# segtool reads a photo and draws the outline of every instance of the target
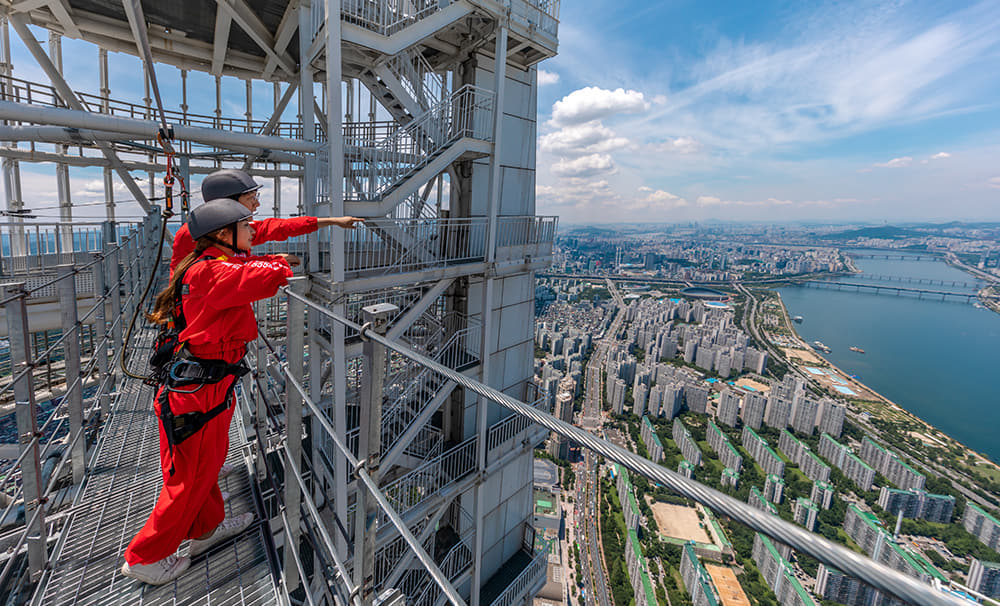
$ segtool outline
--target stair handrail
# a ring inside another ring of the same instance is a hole
[[[438,11],[441,4],[438,0],[341,0],[341,19],[384,36],[390,36],[407,26],[417,22]]]
[[[377,201],[407,177],[429,163],[439,152],[464,137],[487,141],[491,141],[495,93],[487,89],[466,84],[447,98],[435,104],[428,110],[371,147],[357,146],[360,160],[348,163],[345,185],[345,200]],[[366,191],[352,192],[351,182],[356,179]],[[354,164],[362,165],[355,169]]]
[[[414,47],[405,50],[389,58],[385,63],[386,67],[397,77],[404,88],[423,109],[427,109],[444,98],[445,94],[445,81],[433,68],[419,49]]]

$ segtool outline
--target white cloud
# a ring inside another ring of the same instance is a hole
[[[700,151],[703,147],[701,143],[691,137],[681,136],[682,137],[671,138],[659,143],[654,143],[651,147],[652,151],[658,153],[666,153],[691,154]]]
[[[689,204],[687,200],[681,197],[660,189],[655,190],[644,186],[637,189],[641,192],[648,194],[639,198],[627,206],[630,210],[644,210],[652,212],[687,207]]]
[[[932,155],[930,159],[934,160],[935,159],[943,159],[950,158],[952,154],[945,152],[939,152],[939,153]]]
[[[597,87],[587,87],[576,90],[553,104],[552,123],[556,125],[566,125],[584,123],[621,113],[631,114],[645,112],[650,106],[641,92],[620,88],[613,90],[608,90]]]
[[[552,167],[552,172],[558,176],[563,177],[569,177],[586,178],[595,177],[604,174],[611,174],[615,172],[615,165],[611,157],[606,154],[592,154],[569,160],[561,160],[555,163]]]
[[[900,168],[908,166],[912,163],[913,159],[914,158],[907,156],[904,157],[894,158],[884,163],[877,163],[873,166],[884,168]]]
[[[994,189],[1000,189],[1000,176],[991,178],[987,182],[987,186]]]
[[[557,83],[560,78],[559,74],[554,72],[550,72],[543,69],[538,69],[537,80],[539,86],[543,86]]]
[[[592,121],[583,124],[568,126],[539,138],[539,149],[559,155],[568,155],[605,153],[629,146],[629,140],[618,136],[610,129],[606,127],[598,121]]]

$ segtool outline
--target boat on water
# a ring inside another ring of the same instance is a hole
[[[849,350],[857,353],[864,354],[865,350],[861,348],[855,346],[851,346],[850,345]]]
[[[818,340],[813,342],[814,348],[822,352],[826,353],[830,353],[832,352],[831,348],[830,348]]]
[[[801,315],[797,315],[792,318],[793,321],[799,324],[801,324],[803,322],[803,318]]]

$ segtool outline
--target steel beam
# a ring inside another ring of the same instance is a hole
[[[281,54],[286,52],[287,48],[291,41],[294,34],[298,28],[298,16],[299,4],[298,0],[291,0],[287,5],[277,29],[275,37],[274,48],[275,52]],[[269,55],[263,71],[260,78],[264,80],[269,80],[278,64],[274,58]],[[300,59],[300,64],[306,63]]]
[[[77,128],[121,132],[124,138],[132,136],[149,140],[155,139],[160,125],[153,120],[142,120],[97,114],[81,110],[32,106],[6,101],[0,101],[0,119]],[[238,146],[260,149],[271,149],[312,154],[316,149],[316,144],[309,141],[289,139],[273,136],[266,136],[182,125],[174,125],[175,139],[196,142],[223,148]],[[67,88],[67,94],[73,93]]]
[[[51,152],[43,152],[17,148],[0,147],[0,157],[29,162],[62,162],[70,166],[85,167],[104,167],[110,169],[111,163],[103,157],[64,155]],[[302,170],[274,170],[253,168],[247,171],[253,175],[263,177],[301,177]],[[121,164],[130,170],[162,172],[166,170],[165,164],[128,161],[124,160]],[[196,174],[208,174],[218,169],[213,166],[190,166],[190,172]],[[106,187],[108,192],[112,192],[112,186],[108,180]],[[108,219],[114,220],[113,214]],[[106,202],[110,202],[110,194]]]
[[[244,0],[216,0],[219,9],[229,12],[233,19],[262,50],[272,59],[290,76],[294,76],[296,72],[294,60],[285,52],[275,52],[275,39],[256,13]]]
[[[27,17],[23,14],[16,14],[9,17],[9,21],[39,65],[45,72],[63,100],[73,110],[55,110],[58,111],[76,111],[87,113],[75,94],[63,78],[27,27]],[[102,142],[98,146],[113,168],[134,197],[135,201],[148,213],[152,211],[152,206],[129,172],[123,165],[110,145]],[[11,103],[3,101],[3,106]]]

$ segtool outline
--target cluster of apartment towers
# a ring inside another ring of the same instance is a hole
[[[609,349],[605,363],[607,371],[606,397],[613,411],[618,415],[625,411],[627,396],[631,394],[631,412],[640,417],[646,414],[671,418],[677,415],[685,404],[690,410],[704,413],[707,409],[709,389],[699,374],[687,369],[659,362],[676,358],[683,346],[683,361],[725,378],[745,370],[762,374],[767,363],[767,354],[749,345],[749,337],[734,324],[732,310],[707,306],[701,302],[673,299],[662,301],[643,299],[629,306],[625,312],[628,323],[628,337],[616,347]],[[630,351],[633,345],[641,352],[641,363]]]

